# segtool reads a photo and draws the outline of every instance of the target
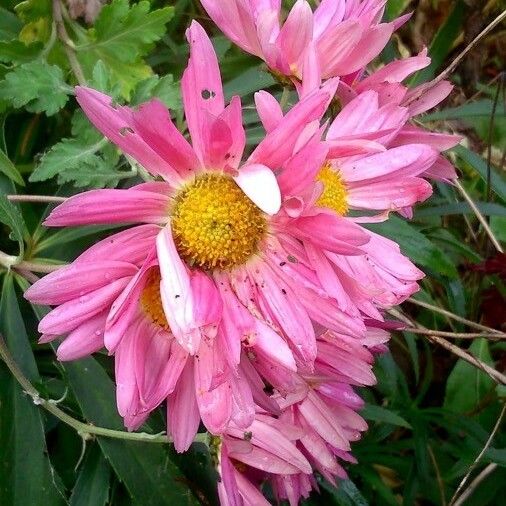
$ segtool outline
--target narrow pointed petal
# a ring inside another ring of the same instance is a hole
[[[171,184],[176,185],[180,182],[180,176],[174,168],[154,150],[154,146],[152,146],[137,132],[131,108],[113,105],[111,97],[90,88],[76,86],[76,97],[83,110],[95,127],[99,130],[125,153],[133,157],[145,168],[154,175],[160,175]]]
[[[127,190],[119,189],[105,189],[101,190],[92,190],[71,197],[54,209],[46,219],[44,224],[51,227],[99,224],[128,223],[155,223],[160,224],[166,222],[168,210],[168,197],[160,194],[132,189]]]

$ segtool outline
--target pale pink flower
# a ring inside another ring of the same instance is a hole
[[[324,78],[351,74],[361,69],[380,53],[387,43],[394,30],[404,23],[410,16],[404,16],[390,23],[380,23],[385,8],[386,0],[322,0],[313,13],[309,3],[305,0],[297,0],[283,24],[281,24],[282,13],[281,0],[200,0],[211,18],[229,39],[246,51],[263,59],[274,73],[287,77],[297,83],[307,79],[307,75],[316,67]]]

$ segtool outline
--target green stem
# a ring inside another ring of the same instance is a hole
[[[57,406],[54,401],[43,399],[35,388],[25,376],[16,363],[10,353],[3,338],[0,335],[0,355],[7,367],[26,393],[32,397],[34,404],[42,407],[54,416],[77,431],[80,436],[84,438],[92,436],[97,436],[142,442],[157,443],[172,443],[172,441],[167,435],[156,434],[140,433],[121,431],[100,427],[81,422],[68,415]],[[201,434],[197,434],[194,442],[200,442],[207,443],[208,437],[206,433]]]

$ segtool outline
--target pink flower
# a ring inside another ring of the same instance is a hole
[[[263,59],[274,73],[287,77],[298,83],[310,79],[309,75],[316,67],[324,78],[351,74],[361,69],[380,53],[387,43],[394,30],[404,23],[410,16],[404,16],[391,23],[380,23],[387,1],[383,0],[322,0],[313,13],[309,3],[305,0],[297,0],[281,27],[280,21],[281,15],[281,0],[200,0],[211,18],[227,37],[246,51]]]
[[[217,60],[211,45],[201,26],[194,22],[188,32],[191,49],[189,65],[183,77],[183,99],[192,145],[175,128],[166,109],[156,100],[133,109],[115,104],[106,95],[87,88],[77,88],[77,98],[90,120],[111,140],[161,180],[140,184],[129,189],[95,190],[76,195],[57,207],[45,221],[48,226],[124,223],[141,223],[96,244],[69,266],[36,282],[26,295],[32,301],[57,306],[39,324],[45,341],[67,334],[59,349],[60,359],[75,359],[105,347],[115,358],[118,409],[129,429],[136,429],[156,407],[167,398],[169,430],[179,452],[189,447],[201,420],[212,434],[223,434],[231,424],[244,430],[252,424],[257,406],[276,415],[280,407],[262,392],[266,384],[287,395],[298,387],[297,372],[312,372],[317,354],[316,325],[357,340],[367,334],[362,315],[382,320],[374,301],[389,302],[415,288],[418,271],[409,274],[410,288],[397,289],[399,268],[382,265],[371,272],[351,267],[329,267],[339,273],[340,286],[325,279],[330,257],[370,260],[366,249],[372,234],[314,199],[320,187],[315,177],[327,157],[328,148],[321,140],[320,121],[338,84],[332,80],[308,95],[277,122],[245,162],[241,163],[245,142],[238,96],[225,108]],[[380,251],[402,259],[395,245],[387,243]],[[353,300],[349,303],[348,286]]]
[[[439,155],[416,177],[450,182],[458,177],[451,163],[440,154],[456,145],[461,141],[461,136],[431,132],[419,126],[409,123],[412,118],[429,110],[438,104],[449,95],[453,87],[448,81],[431,81],[411,89],[402,83],[408,76],[430,64],[425,48],[419,55],[391,62],[371,74],[348,76],[340,82],[337,95],[346,110],[357,118],[362,118],[356,126],[355,134],[379,142],[386,148],[403,147],[414,142],[426,145]],[[397,117],[399,121],[390,122],[390,132],[385,131],[385,124],[378,130],[370,127],[371,124],[378,125],[379,118],[389,116],[391,120]],[[400,211],[405,217],[412,217],[412,205],[406,205]],[[360,112],[367,110],[366,117],[360,116]],[[339,123],[337,117],[334,124]],[[363,125],[368,125],[365,131]],[[335,139],[337,132],[333,132]],[[405,121],[401,120],[404,115]]]
[[[291,506],[296,506],[302,498],[307,498],[313,488],[318,488],[312,473],[316,470],[331,483],[336,484],[336,478],[343,479],[348,477],[342,463],[357,463],[350,452],[351,444],[359,439],[361,432],[367,429],[367,424],[357,412],[363,408],[365,402],[354,392],[354,387],[374,384],[376,380],[372,372],[373,351],[380,350],[389,337],[386,331],[378,327],[369,327],[364,339],[354,339],[331,332],[325,332],[318,338],[318,354],[314,372],[303,374],[293,373],[293,382],[297,385],[289,395],[276,390],[271,397],[279,406],[281,413],[275,418],[258,408],[254,421],[246,431],[231,424],[221,438],[212,440],[211,450],[216,452],[217,469],[220,476],[218,487],[221,504],[240,505],[268,505],[261,492],[261,484],[269,482],[278,501],[288,500]]]

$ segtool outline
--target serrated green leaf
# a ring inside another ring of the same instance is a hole
[[[28,111],[37,113],[44,112],[48,115],[54,114],[64,107],[68,99],[68,95],[74,91],[64,82],[62,70],[57,66],[48,64],[42,61],[34,61],[19,66],[12,71],[6,74],[5,78],[0,84],[0,100],[5,100],[9,102],[16,108],[25,107]]]
[[[104,438],[98,438],[101,449],[113,468],[128,490],[135,502],[144,506],[166,506],[167,504],[190,505],[196,504],[196,500],[189,493],[184,483],[184,478],[178,469],[171,461],[166,447],[150,443],[140,443]],[[113,385],[103,368],[92,358],[65,364],[70,385],[86,420],[96,425],[119,430],[124,429],[121,420],[116,411],[116,404]]]
[[[90,187],[99,188],[116,186],[121,179],[135,175],[132,171],[117,171],[116,167],[119,157],[119,153],[115,146],[109,143],[90,123],[80,110],[75,112],[72,121],[72,130],[78,137],[64,139],[52,147],[42,158],[30,177],[30,182],[43,181],[57,176],[60,184],[71,182],[77,187]]]
[[[18,40],[13,40],[11,41],[0,41],[0,62],[21,64],[31,61],[39,55],[43,47],[43,43],[37,42],[28,45]]]
[[[24,242],[23,238],[24,232],[24,225],[23,218],[18,208],[7,199],[5,195],[0,195],[0,222],[6,225],[11,231],[10,237],[14,240],[18,242],[19,248],[19,258],[23,258],[24,254]]]
[[[133,93],[131,103],[135,105],[145,102],[152,98],[159,98],[170,110],[180,110],[182,106],[179,83],[175,83],[172,75],[169,74],[160,78],[159,76],[152,76],[144,81],[139,82]]]
[[[378,224],[372,224],[367,227],[374,231],[391,239],[398,243],[402,252],[417,264],[454,279],[459,274],[453,262],[443,251],[409,223],[393,215],[385,222]]]
[[[106,460],[102,454],[99,446],[95,444],[89,449],[70,499],[70,506],[105,506],[109,497],[110,467]]]
[[[385,423],[393,425],[407,428],[411,428],[411,426],[406,420],[396,413],[388,409],[376,405],[366,404],[360,413],[366,420]]]
[[[173,16],[174,10],[171,6],[150,12],[150,3],[145,0],[130,6],[128,0],[114,0],[109,4],[104,6],[94,25],[93,32],[94,40],[87,49],[103,49],[115,54],[117,58],[126,63],[134,61],[140,56],[144,55],[150,48],[152,43],[160,39],[164,33],[166,24]]]
[[[102,8],[93,28],[88,31],[85,37],[81,36],[83,42],[77,46],[78,58],[86,72],[90,74],[97,61],[101,59],[116,81],[120,85],[122,95],[129,100],[132,90],[138,82],[151,76],[153,70],[142,61],[142,57],[151,49],[153,43],[160,39],[164,33],[166,23],[173,17],[174,7],[169,7],[150,11],[150,3],[145,0],[133,5],[129,6],[128,0],[115,0]]]
[[[51,466],[47,454],[41,412],[12,376],[4,364],[0,362],[0,504],[12,506],[58,506],[66,504],[59,490],[59,480]],[[0,332],[4,338],[16,363],[27,377],[33,382],[40,381],[34,357],[28,339],[16,298],[12,277],[9,273],[4,279],[0,303]]]
[[[1,148],[0,151],[0,172],[4,173],[8,177],[19,185],[25,186],[24,180],[19,172],[15,166]]]

